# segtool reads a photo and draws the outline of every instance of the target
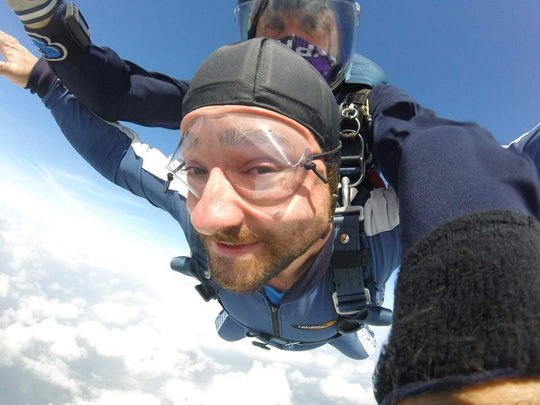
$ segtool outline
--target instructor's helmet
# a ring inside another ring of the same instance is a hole
[[[333,90],[343,81],[344,76],[351,64],[355,41],[355,31],[359,24],[360,6],[352,0],[239,0],[235,13],[239,28],[241,41],[257,37],[267,37],[279,40],[294,50],[306,59],[321,73]]]

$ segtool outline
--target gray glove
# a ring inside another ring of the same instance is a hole
[[[62,0],[6,0],[7,4],[18,16],[24,25],[29,26],[34,26],[40,23],[43,23],[53,15],[55,10],[62,2]]]

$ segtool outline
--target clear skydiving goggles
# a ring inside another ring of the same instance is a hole
[[[245,113],[227,113],[200,116],[190,121],[186,128],[182,125],[183,136],[167,167],[176,179],[180,180],[197,199],[201,199],[209,184],[213,184],[211,192],[218,192],[224,178],[241,198],[251,204],[260,207],[273,207],[287,201],[297,194],[310,170],[314,172],[324,183],[328,181],[317,169],[314,160],[338,152],[340,147],[333,151],[314,154],[311,149],[318,147],[317,142],[306,138],[306,134],[313,137],[308,129],[285,117],[281,119]],[[299,129],[305,133],[300,134]]]
[[[240,33],[240,40],[245,40],[257,37],[267,37],[280,40],[298,53],[319,70],[332,89],[338,86],[342,81],[351,64],[354,51],[356,32],[360,19],[360,6],[352,0],[250,0],[241,2],[235,10],[235,17]]]

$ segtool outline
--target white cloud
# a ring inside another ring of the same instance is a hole
[[[73,319],[78,317],[80,313],[80,308],[72,303],[61,302],[57,299],[49,300],[43,297],[37,296],[28,297],[22,298],[20,302],[20,308],[26,309],[31,312],[35,316],[45,318],[51,317],[62,320],[63,319]]]
[[[85,400],[78,400],[72,405],[162,405],[162,403],[158,397],[138,390],[133,390],[128,392],[115,390],[111,390],[103,393],[94,400],[89,401]]]
[[[68,365],[60,359],[51,359],[50,356],[43,354],[33,358],[29,357],[23,357],[22,362],[23,366],[37,376],[53,385],[64,389],[73,394],[78,394],[81,389],[81,382],[69,377]]]
[[[9,290],[9,276],[5,274],[0,274],[0,298],[5,298],[8,296]]]
[[[131,306],[126,305],[122,303],[109,302],[107,303],[101,303],[94,306],[93,310],[99,320],[103,322],[122,325],[127,324],[131,322],[138,317],[138,310]]]
[[[320,384],[322,393],[327,397],[333,400],[340,400],[360,404],[375,404],[375,402],[371,388],[368,389],[364,386],[358,383],[353,383],[348,380],[355,377],[353,373],[346,373],[341,370],[333,370],[330,375],[323,379]]]
[[[235,398],[235,403],[239,405],[249,405],[253,403],[255,397],[257,403],[263,405],[285,405],[292,404],[292,391],[287,380],[286,369],[282,364],[275,363],[265,367],[261,362],[254,362],[252,367],[247,373],[239,372],[231,372],[224,374],[219,374],[214,376],[211,383],[206,392],[204,403],[220,403],[223,398]]]
[[[197,390],[196,386],[193,382],[189,381],[185,381],[174,379],[172,379],[164,383],[160,391],[161,397],[167,400],[176,405],[192,405],[194,404],[193,400],[197,394]]]
[[[105,188],[85,178],[63,170],[57,169],[49,170],[37,165],[37,169],[42,172],[45,177],[60,190],[64,190],[75,191],[86,194],[88,196],[103,200],[112,201],[117,205],[126,205],[138,208],[146,207],[146,203],[142,200],[130,198],[116,192],[112,192]],[[144,218],[133,216],[125,217],[141,223],[150,223]]]

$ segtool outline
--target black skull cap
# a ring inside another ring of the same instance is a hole
[[[330,88],[318,71],[302,57],[283,44],[269,38],[257,38],[224,46],[212,53],[202,64],[194,76],[184,99],[182,109],[183,113],[182,118],[193,111],[206,106],[227,105],[240,105],[261,107],[281,114],[305,126],[314,134],[322,149],[327,151],[337,148],[339,144],[339,117],[337,104]]]

